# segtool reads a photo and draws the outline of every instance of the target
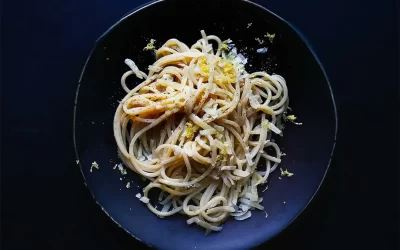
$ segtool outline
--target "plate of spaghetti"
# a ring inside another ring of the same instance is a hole
[[[157,1],[138,8],[124,17],[98,40],[85,65],[77,89],[74,117],[74,141],[77,157],[76,161],[94,198],[109,217],[134,237],[150,246],[162,249],[243,249],[257,246],[280,232],[296,218],[311,200],[323,180],[330,163],[336,138],[336,110],[329,82],[319,60],[297,29],[265,8],[247,1],[230,3],[216,1],[203,4],[199,1]],[[174,13],[180,13],[180,20],[191,20],[190,28],[177,27],[177,22],[167,23],[175,17]],[[241,14],[242,19],[226,18]],[[243,15],[240,10],[246,10],[249,14]]]

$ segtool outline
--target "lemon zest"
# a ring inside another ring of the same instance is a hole
[[[267,37],[272,44],[275,37],[275,33],[273,34],[271,34],[267,32],[266,38]]]
[[[290,177],[294,175],[294,174],[290,172],[286,169],[287,170],[282,170],[284,169],[280,168],[281,174],[281,176],[285,176]]]
[[[143,50],[149,51],[150,50],[155,50],[155,46],[154,44],[156,40],[155,39],[151,39],[150,41]]]

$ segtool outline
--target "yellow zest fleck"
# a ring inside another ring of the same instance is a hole
[[[281,176],[285,176],[290,177],[294,175],[294,174],[287,171],[287,170],[288,169],[284,170],[281,168],[280,167],[281,175]]]
[[[99,166],[97,162],[95,161],[94,161],[91,166],[90,171],[91,173],[92,171],[93,168],[99,169]]]
[[[192,139],[194,135],[193,124],[192,124],[189,122],[187,122],[186,125],[186,138],[190,140]]]
[[[228,158],[227,160],[227,153],[225,152],[226,153],[220,152],[221,153],[217,155],[217,161],[226,162],[227,162]]]
[[[269,123],[270,122],[266,121],[262,123],[262,128],[265,129],[270,128]]]
[[[222,69],[225,76],[229,77],[229,79],[228,83],[234,83],[236,79],[235,78],[235,70],[232,63],[228,61]]]
[[[267,32],[266,38],[267,37],[272,44],[275,37],[275,34],[271,34]]]
[[[296,125],[302,125],[302,123],[295,122],[297,118],[297,117],[293,115],[290,115],[286,117],[286,119]]]
[[[227,154],[228,143],[223,142],[225,143],[223,143],[224,145],[223,149],[220,149],[219,154],[217,156],[217,161],[226,162],[228,161],[228,152]]]
[[[126,175],[127,173],[126,169],[123,168],[122,164],[119,164],[118,167],[119,170],[122,175]]]
[[[229,50],[228,42],[229,43],[233,42],[229,39],[228,39],[224,41],[223,41],[221,45],[220,50]]]
[[[198,61],[198,64],[200,69],[205,75],[205,77],[208,77],[209,75],[209,67],[207,63],[207,61],[205,57],[200,57]]]
[[[215,83],[220,84],[230,84],[236,82],[236,77],[235,70],[233,65],[230,61],[226,60],[221,60],[217,65],[220,67],[223,74],[217,75],[214,78]]]
[[[154,44],[156,40],[155,39],[151,39],[150,41],[143,50],[147,50],[145,51],[151,50],[155,50],[155,48]]]
[[[287,115],[287,119],[292,122],[296,120],[297,118],[297,117],[293,115],[289,115],[288,117]]]

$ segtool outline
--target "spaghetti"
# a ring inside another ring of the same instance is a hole
[[[271,140],[272,133],[281,134],[281,119],[288,106],[288,90],[284,78],[278,75],[270,75],[264,72],[247,73],[244,68],[247,60],[237,52],[229,40],[223,42],[217,36],[207,35],[201,30],[202,38],[190,47],[176,39],[170,39],[157,50],[155,63],[148,68],[148,74],[140,71],[133,61],[126,59],[125,63],[131,68],[122,76],[121,83],[123,88],[127,93],[118,106],[114,119],[114,134],[121,160],[130,169],[149,180],[149,184],[143,189],[144,195],[140,198],[154,214],[163,217],[179,213],[189,216],[188,224],[194,223],[206,229],[207,233],[221,230],[223,222],[231,216],[238,220],[246,219],[251,216],[251,209],[264,210],[257,187],[266,183],[269,174],[275,170],[281,161],[281,152],[277,144]],[[151,202],[148,196],[151,189],[160,189],[159,202],[162,208],[158,209]],[[135,75],[144,81],[131,90],[126,86],[126,78],[131,75]],[[261,169],[260,159],[265,160],[265,169]],[[213,43],[217,45],[217,50],[213,50]]]

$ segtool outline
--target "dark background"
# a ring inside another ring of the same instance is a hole
[[[1,174],[1,249],[141,249],[145,248],[115,225],[99,208],[92,199],[75,164],[72,140],[72,120],[75,89],[82,68],[95,40],[109,27],[130,10],[146,2],[142,0],[85,0],[54,1],[48,0],[3,0],[1,7]],[[333,88],[339,115],[338,141],[333,161],[325,183],[311,204],[301,216],[281,234],[259,248],[278,249],[336,249],[344,247],[359,249],[369,247],[377,249],[399,249],[399,89],[398,85],[399,31],[399,4],[394,0],[368,1],[342,0],[330,1],[308,0],[257,0],[263,5],[298,27],[311,43],[325,67]]]

